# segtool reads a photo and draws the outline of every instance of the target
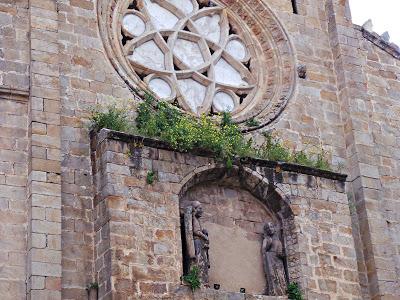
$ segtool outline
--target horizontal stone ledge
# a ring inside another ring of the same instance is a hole
[[[286,300],[289,298],[286,296],[277,296],[257,295],[249,293],[229,292],[221,290],[217,290],[210,288],[204,288],[198,289],[193,292],[191,292],[190,288],[184,285],[182,285],[176,289],[175,294],[176,295],[175,299],[184,300],[245,300]]]
[[[194,295],[193,299],[196,300],[210,299],[211,300],[282,300],[289,299],[286,297],[273,296],[255,295],[240,293],[227,292],[210,290],[208,291],[198,291],[194,293]]]
[[[283,171],[293,172],[318,177],[345,182],[348,175],[335,172],[323,170],[292,163],[281,162],[265,160],[256,158],[247,157],[240,160],[243,165],[257,166],[277,169],[278,168]],[[97,134],[97,145],[100,145],[104,140],[108,139],[120,141],[128,143],[141,142],[145,146],[153,148],[166,150],[183,153],[189,153],[189,152],[183,152],[173,149],[167,142],[156,139],[125,133],[104,128],[98,131],[92,131],[90,134],[93,139]],[[190,150],[190,154],[198,156],[212,157],[214,154],[210,151],[202,149]]]
[[[29,90],[25,90],[17,89],[12,87],[6,86],[0,86],[0,99],[17,101],[20,102],[27,102],[29,98]]]

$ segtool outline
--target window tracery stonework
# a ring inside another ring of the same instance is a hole
[[[132,89],[141,89],[150,90],[159,98],[175,104],[187,112],[195,115],[216,113],[224,111],[230,111],[235,122],[244,124],[249,118],[256,118],[261,127],[273,122],[283,109],[293,92],[295,84],[294,60],[290,43],[284,30],[269,8],[260,1],[245,1],[147,0],[98,0],[98,11],[100,30],[108,56],[119,74]]]

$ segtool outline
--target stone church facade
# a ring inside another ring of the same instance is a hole
[[[370,30],[353,24],[347,0],[57,0],[0,0],[0,299],[287,299],[286,295],[265,295],[266,278],[261,249],[265,222],[279,224],[279,236],[285,251],[284,266],[287,281],[298,283],[306,299],[400,299],[400,49]],[[336,172],[323,171],[293,164],[251,159],[228,168],[203,152],[179,153],[163,142],[104,129],[90,133],[88,122],[93,105],[133,99],[141,102],[139,89],[150,89],[156,96],[176,104],[189,114],[214,113],[228,110],[244,131],[261,141],[262,131],[273,130],[289,147],[304,150],[312,145],[326,149]],[[185,266],[185,249],[182,210],[198,201],[204,210],[202,222],[209,235],[209,287],[192,292],[182,280]],[[149,171],[156,172],[157,180],[150,184],[145,179]],[[257,126],[250,127],[248,120],[257,120]]]

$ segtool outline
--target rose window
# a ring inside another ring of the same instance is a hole
[[[264,1],[258,0],[97,0],[98,25],[105,52],[112,66],[123,81],[118,83],[126,87],[118,96],[125,99],[132,91],[137,97],[140,90],[150,90],[159,98],[170,102],[187,112],[195,115],[212,114],[224,111],[231,112],[233,121],[246,131],[253,130],[273,123],[281,113],[296,89],[296,62],[294,52],[288,36],[281,23]]]
[[[121,43],[124,55],[140,78],[144,81],[150,90],[161,99],[175,103],[185,110],[198,115],[204,113],[215,113],[226,111],[234,113],[240,110],[252,96],[257,85],[258,74],[252,64],[252,56],[255,52],[250,37],[246,36],[244,31],[235,30],[230,23],[225,9],[211,1],[205,6],[194,0],[139,0],[133,2],[121,16],[120,22],[121,30]]]

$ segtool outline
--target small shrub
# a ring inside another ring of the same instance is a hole
[[[183,278],[184,282],[188,283],[193,291],[199,288],[200,288],[201,284],[200,280],[199,275],[200,272],[198,267],[197,266],[193,266],[190,271],[189,274],[183,276]]]
[[[99,288],[99,284],[97,282],[93,282],[89,284],[88,284],[86,288],[88,290],[94,289],[98,289]]]
[[[288,299],[297,300],[304,300],[304,298],[301,290],[298,284],[296,283],[290,283],[288,286],[287,291],[288,295]]]
[[[97,129],[105,128],[118,131],[128,132],[132,132],[133,127],[128,117],[127,111],[123,109],[115,107],[110,105],[104,110],[99,109],[99,108],[92,110],[90,118],[92,126],[92,128],[99,128]]]
[[[259,121],[257,121],[254,117],[252,118],[247,121],[246,120],[246,125],[249,127],[256,127],[260,125]]]
[[[326,158],[327,153],[322,149],[321,148],[320,153],[317,154],[317,158],[314,165],[312,166],[318,169],[324,170],[331,171],[332,169],[329,162]]]
[[[224,111],[222,114],[221,127],[233,125],[232,117],[230,113]]]
[[[301,151],[294,153],[293,158],[293,162],[298,164],[311,167],[314,165],[314,161],[310,158],[309,157],[305,152],[306,151]]]
[[[267,138],[265,142],[261,147],[258,152],[258,156],[261,158],[274,161],[289,162],[292,160],[292,156],[290,151],[286,148],[285,148],[281,142],[268,133],[267,133],[263,135]]]
[[[238,153],[244,153],[249,146],[239,128],[236,124],[233,124],[230,114],[226,113],[221,114],[221,123],[217,124],[210,116],[202,115],[199,119],[183,113],[173,106],[168,103],[162,101],[156,102],[149,97],[139,105],[136,122],[139,133],[147,136],[160,138],[170,144],[175,150],[184,151],[189,151],[198,148],[212,151],[218,159],[223,160],[229,164]]]
[[[147,174],[146,178],[146,182],[151,185],[152,184],[154,183],[155,179],[155,172],[153,171],[148,171]]]
[[[264,134],[267,140],[261,147],[254,147],[252,139],[246,138],[237,125],[233,123],[231,115],[226,112],[219,115],[219,123],[209,116],[203,115],[198,118],[184,113],[174,106],[164,101],[156,101],[150,93],[144,93],[144,101],[137,106],[136,131],[141,135],[160,139],[170,144],[173,149],[184,152],[190,151],[194,149],[204,149],[212,152],[217,160],[224,161],[228,168],[232,168],[235,158],[246,157],[254,157],[274,161],[291,162],[324,170],[331,170],[330,165],[326,157],[327,153],[321,148],[319,152],[311,155],[303,151],[296,151],[288,149],[280,140],[268,133]],[[92,124],[98,128],[105,128],[132,133],[135,128],[132,124],[126,111],[115,106],[108,106],[106,110],[95,110],[92,115]],[[154,175],[148,175],[147,181],[154,182]],[[255,120],[249,120],[255,127]]]

